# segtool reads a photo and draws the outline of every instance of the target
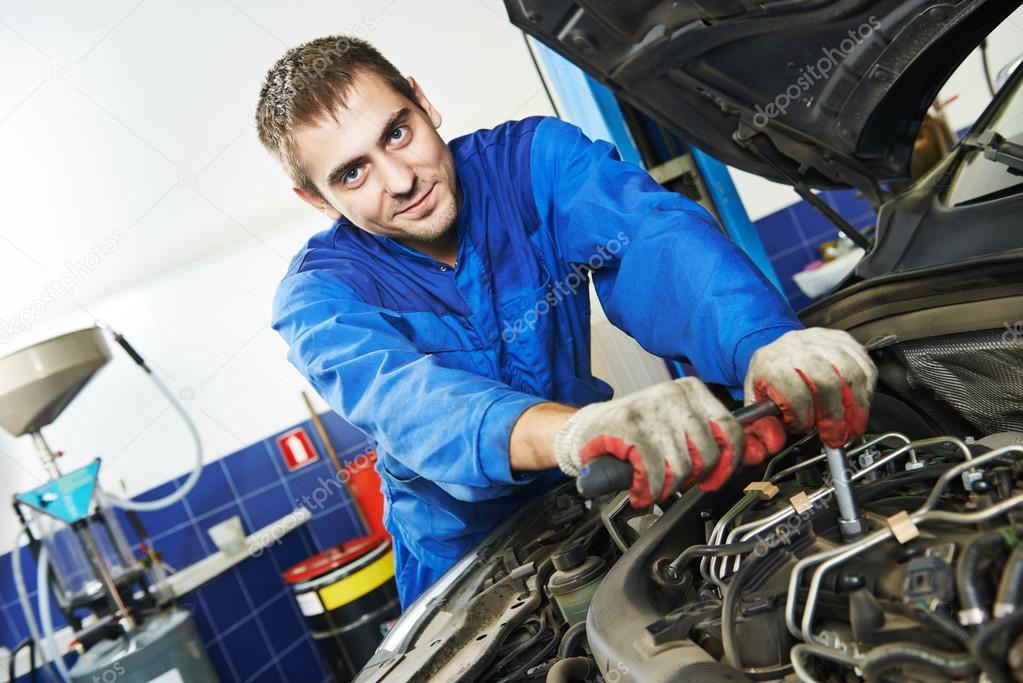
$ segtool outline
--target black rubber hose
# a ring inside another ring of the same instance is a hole
[[[762,542],[759,538],[746,541],[719,545],[695,545],[687,548],[669,564],[666,570],[669,574],[669,578],[676,578],[687,563],[696,558],[722,556],[732,556],[752,552]],[[675,576],[671,576],[670,572],[675,572]]]
[[[982,627],[971,642],[971,650],[980,667],[992,683],[1014,683],[1014,679],[1006,666],[1004,652],[994,654],[991,650],[992,641],[1007,631],[1014,631],[1023,626],[1023,609],[1015,612]]]
[[[589,681],[594,680],[599,672],[594,659],[590,657],[571,657],[573,658],[562,659],[553,665],[548,671],[546,678],[546,683],[570,683],[574,681]]]
[[[119,333],[114,332],[113,335],[115,340],[132,359],[138,365],[147,373],[151,373],[151,370],[144,359],[124,337]]]
[[[502,671],[524,652],[530,648],[541,639],[546,629],[547,615],[546,610],[541,610],[537,632],[519,644],[496,664],[493,669],[496,672]]]
[[[978,568],[987,555],[998,549],[1007,542],[1006,536],[1000,528],[982,533],[972,538],[964,547],[956,566],[955,579],[961,610],[965,611],[977,609],[982,610],[986,619],[987,613],[983,606],[979,587],[976,581]]]
[[[558,653],[558,658],[565,659],[574,656],[574,652],[581,642],[586,639],[586,622],[582,621],[570,627],[566,632],[562,638]]]
[[[552,608],[549,604],[543,611],[546,615],[546,620],[548,625],[552,632],[552,636],[546,645],[529,659],[510,675],[503,677],[500,681],[505,682],[516,681],[523,677],[527,671],[555,654],[561,639],[561,632],[559,623],[554,617]]]
[[[1015,609],[1019,604],[1020,595],[1023,590],[1023,546],[1017,546],[1010,555],[1002,572],[997,591],[996,605],[1010,605]]]
[[[992,99],[995,95],[996,91],[996,87],[991,75],[989,61],[987,46],[987,39],[985,38],[980,43],[979,48],[984,79]]]
[[[742,671],[742,661],[736,642],[736,610],[738,599],[747,580],[754,572],[758,563],[767,555],[753,555],[744,562],[733,576],[724,592],[724,598],[722,606],[721,627],[722,646],[725,654],[725,663],[738,670]]]
[[[736,608],[740,596],[745,586],[758,584],[764,577],[759,574],[760,567],[764,566],[770,569],[781,565],[791,555],[805,549],[807,538],[800,536],[808,525],[804,525],[794,530],[794,535],[799,536],[790,546],[762,554],[752,554],[732,577],[725,590],[721,613],[721,637],[725,658],[725,663],[738,671],[743,671],[740,653],[736,643]]]
[[[977,673],[978,667],[971,654],[954,655],[910,642],[901,642],[879,646],[869,651],[861,662],[864,678],[871,683],[879,681],[882,674],[897,666],[910,664],[927,668],[953,679],[960,679]]]
[[[937,479],[958,463],[940,463],[916,470],[897,474],[886,477],[876,482],[860,487],[857,492],[857,500],[863,503],[880,498],[889,493],[900,489],[911,484],[929,482]]]

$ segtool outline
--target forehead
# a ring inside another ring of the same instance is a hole
[[[307,172],[314,181],[322,181],[325,175],[337,164],[371,152],[378,140],[384,127],[393,114],[410,103],[382,78],[373,72],[362,71],[355,74],[351,85],[345,95],[345,102],[310,124],[296,128],[293,134],[295,147]]]

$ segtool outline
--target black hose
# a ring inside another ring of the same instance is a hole
[[[861,662],[864,678],[869,682],[879,681],[882,674],[897,666],[909,664],[924,667],[940,673],[944,676],[955,679],[961,679],[976,673],[978,666],[970,654],[954,655],[914,643],[900,642],[879,646],[869,651]]]
[[[553,665],[548,671],[546,678],[546,683],[570,683],[574,681],[587,681],[594,680],[599,672],[594,659],[590,657],[571,657],[573,658],[562,659]]]
[[[1023,590],[1023,546],[1017,546],[1010,555],[1002,572],[997,591],[996,605],[1011,606],[1014,610],[1019,604],[1020,595]]]
[[[145,360],[134,348],[120,333],[114,332],[111,330],[115,340],[132,359],[137,364],[147,373],[151,373],[151,370]]]
[[[724,591],[724,597],[721,610],[721,638],[726,664],[739,671],[743,670],[739,650],[736,644],[736,608],[740,596],[747,585],[759,585],[765,577],[759,573],[761,566],[771,569],[776,568],[785,562],[788,558],[802,550],[809,544],[810,538],[802,536],[808,524],[793,530],[793,534],[800,537],[792,542],[788,548],[779,548],[774,552],[750,555],[731,578]]]
[[[774,474],[775,467],[783,461],[795,451],[816,436],[816,428],[814,430],[802,437],[794,443],[784,449],[770,460],[762,476],[762,480],[766,481],[770,481]]]
[[[541,639],[546,629],[547,615],[546,610],[541,610],[537,632],[517,645],[493,667],[493,672],[498,672],[502,671],[524,652],[530,648]]]
[[[736,622],[736,609],[743,586],[754,571],[757,565],[766,555],[753,555],[747,559],[733,576],[724,592],[721,617],[721,631],[722,645],[725,656],[725,662],[735,669],[742,671],[742,661],[736,642],[735,632]]]
[[[980,43],[979,48],[984,79],[991,96],[993,98],[996,92],[996,87],[991,75],[987,46],[987,39],[985,38]]]
[[[551,606],[549,605],[541,611],[541,624],[545,623],[551,630],[552,636],[546,645],[512,672],[498,679],[498,683],[509,683],[523,677],[527,671],[554,654],[561,639],[561,634],[559,625],[553,614]],[[514,656],[517,656],[524,650],[517,648]],[[510,656],[502,660],[502,664],[510,660]],[[541,628],[537,635],[543,634],[545,629]],[[530,641],[535,642],[535,637]]]
[[[1019,610],[984,626],[979,630],[971,643],[971,650],[980,667],[992,683],[1014,683],[1014,679],[1006,667],[1004,652],[994,653],[991,650],[992,641],[1007,631],[1019,629],[1023,624],[1023,610]]]
[[[37,679],[37,671],[35,665],[35,641],[30,637],[26,637],[21,641],[9,652],[8,679],[11,683],[14,683],[17,679],[15,675],[16,671],[15,669],[16,657],[19,651],[27,647],[29,654],[29,663],[30,679],[31,683],[36,683]]]
[[[676,578],[687,563],[692,560],[699,557],[732,556],[752,552],[758,545],[762,543],[761,539],[752,539],[747,541],[718,545],[694,545],[687,548],[669,564],[666,570],[670,578]],[[674,577],[670,574],[674,572]]]
[[[585,621],[581,621],[568,629],[562,638],[558,653],[558,658],[565,659],[574,656],[574,652],[582,640],[586,640],[586,625]]]
[[[942,463],[932,465],[919,469],[887,476],[879,481],[860,487],[857,492],[857,500],[863,503],[882,497],[886,494],[912,484],[932,481],[939,478],[957,463]]]
[[[972,538],[965,546],[957,563],[955,573],[955,579],[961,611],[980,610],[983,614],[983,621],[987,618],[977,580],[978,569],[982,561],[992,552],[998,549],[1008,541],[1003,529],[995,529],[983,533]]]

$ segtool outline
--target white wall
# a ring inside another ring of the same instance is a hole
[[[78,302],[105,297],[208,254],[249,241],[306,215],[259,144],[251,119],[264,73],[287,48],[323,35],[350,33],[371,41],[403,71],[415,76],[445,117],[442,134],[451,137],[505,120],[550,111],[519,31],[509,23],[500,2],[488,0],[309,0],[299,3],[253,0],[244,3],[200,0],[106,0],[86,3],[58,0],[46,3],[0,2],[0,62],[4,69],[0,100],[0,193],[0,327],[37,298],[48,281],[65,273],[67,262],[80,262],[99,241],[118,231],[128,238],[104,264],[73,284]],[[65,295],[47,308],[52,312],[73,310],[72,298]]]
[[[514,118],[552,113],[519,31],[509,24],[500,2],[381,0],[370,2],[246,3],[243,13],[229,3],[119,3],[114,0],[93,11],[68,1],[63,8],[0,4],[0,57],[5,63],[5,87],[0,93],[0,143],[5,149],[0,179],[0,259],[3,265],[0,323],[22,314],[31,325],[15,335],[0,328],[0,355],[101,319],[124,334],[154,366],[196,420],[211,461],[309,416],[299,393],[309,385],[286,361],[286,346],[268,326],[273,292],[293,252],[326,221],[293,196],[286,178],[260,147],[248,120],[262,74],[288,45],[335,32],[357,32],[373,42],[405,72],[415,75],[446,119],[440,133],[447,139]],[[52,447],[65,451],[61,466],[67,471],[101,455],[103,486],[134,494],[187,472],[193,448],[184,424],[123,352],[114,346],[114,358],[45,433]],[[28,437],[16,439],[0,433],[0,501],[42,483],[44,473]],[[57,279],[114,231],[127,237],[54,304],[37,306],[50,280]],[[0,511],[0,553],[8,548],[16,530],[12,513]],[[192,173],[193,184],[178,184],[178,171]],[[182,164],[172,169],[153,147]]]
[[[257,244],[240,246],[88,306],[36,327],[20,341],[28,342],[90,325],[94,316],[110,324],[128,338],[182,402],[199,427],[210,459],[216,459],[308,416],[299,393],[307,384],[285,361],[286,346],[268,326],[272,291],[287,265],[266,247]],[[113,358],[44,433],[53,448],[65,451],[60,466],[66,471],[82,465],[99,455],[104,460],[101,479],[106,488],[120,490],[122,480],[132,495],[187,472],[193,447],[185,426],[163,397],[119,347],[111,345]],[[9,457],[0,460],[0,497],[7,499],[12,492],[32,487],[43,480],[43,471],[28,436],[3,446]],[[279,253],[291,253],[324,222],[313,217],[268,237],[267,244]],[[12,533],[0,523],[0,540]]]

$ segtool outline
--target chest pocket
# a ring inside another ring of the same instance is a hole
[[[554,288],[549,273],[543,269],[540,286],[525,290],[506,301],[499,303],[498,307],[501,347],[501,362],[503,379],[513,388],[546,398],[553,398],[553,384],[551,376],[556,326],[553,317],[559,314],[558,308],[560,298]]]

